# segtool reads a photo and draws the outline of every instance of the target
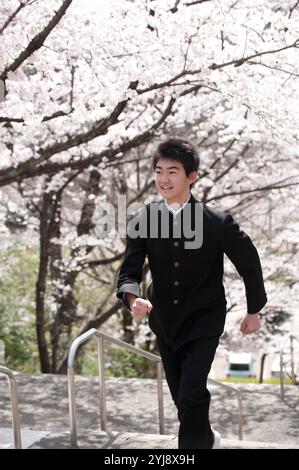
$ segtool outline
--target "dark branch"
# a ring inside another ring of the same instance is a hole
[[[59,22],[72,2],[72,0],[65,0],[61,6],[44,29],[34,37],[28,45],[10,65],[6,67],[0,75],[0,79],[4,81],[6,80],[8,72],[12,72],[22,65],[22,63],[36,51],[43,46],[45,41],[49,35]]]
[[[298,48],[299,46],[299,40],[298,38],[295,42],[287,46],[277,49],[268,51],[264,51],[239,59],[235,59],[231,61],[224,63],[220,64],[216,64],[214,63],[209,66],[209,69],[214,70],[223,68],[227,66],[234,65],[235,67],[239,67],[253,58],[258,57],[265,55],[272,54],[286,50],[292,48]]]
[[[45,116],[41,121],[42,122],[46,122],[55,119],[55,118],[69,115],[72,111],[67,112],[61,111],[56,111],[56,112],[49,116]],[[24,118],[18,118],[4,117],[0,117],[0,123],[7,122],[5,123],[15,122],[19,123],[23,123],[25,122]]]
[[[81,266],[85,268],[85,267],[94,268],[92,267],[107,265],[119,260],[123,257],[124,253],[123,252],[111,258],[106,258],[99,260],[82,261]]]
[[[170,10],[171,13],[176,13],[178,10],[178,6],[181,0],[176,0],[175,3],[175,4]]]
[[[201,4],[212,0],[196,0],[198,1],[189,2],[185,3],[185,6],[192,6],[197,4]]]
[[[285,73],[291,76],[299,77],[299,74],[291,72],[287,70],[283,69],[279,67],[274,66],[270,66],[261,62],[252,61],[248,61],[249,64],[255,65],[259,65],[272,70],[276,70],[280,72]]]
[[[22,118],[16,118],[4,117],[0,117],[0,123],[6,122],[7,123],[13,122],[24,123],[24,119]]]
[[[299,182],[284,184],[280,184],[284,181],[294,177],[290,177],[278,182],[267,185],[263,187],[259,187],[252,189],[248,190],[234,191],[216,196],[213,197],[209,199],[207,199],[206,203],[235,195],[247,194],[252,193],[257,193],[261,191],[267,191],[284,188],[292,186],[296,186],[299,185]]]
[[[291,18],[293,12],[297,7],[299,4],[299,0],[294,4],[294,6],[290,8],[289,19]]]
[[[44,116],[41,121],[41,122],[45,122],[64,116],[68,116],[74,111],[73,104],[73,97],[74,83],[74,79],[75,67],[71,65],[71,80],[70,101],[70,110],[67,112],[59,110],[53,113],[52,115],[48,116]],[[24,123],[26,121],[22,118],[0,117],[0,123],[5,122],[7,123],[14,122]]]
[[[0,35],[3,34],[4,31],[14,19],[21,10],[28,5],[29,5],[34,2],[29,2],[25,3],[24,1],[19,4],[19,5],[8,18],[4,24],[0,29]]]
[[[201,69],[196,69],[198,70],[190,71],[184,70],[179,73],[170,79],[166,81],[159,83],[155,83],[152,85],[146,88],[142,89],[138,89],[136,90],[139,96],[140,95],[146,93],[150,91],[154,90],[173,85],[177,80],[184,76],[197,74],[201,73]]]
[[[161,114],[160,118],[148,129],[131,140],[126,141],[116,148],[105,149],[101,152],[97,154],[93,154],[84,159],[70,159],[69,161],[61,163],[57,162],[47,162],[53,155],[79,145],[107,132],[108,127],[116,122],[117,118],[126,102],[119,103],[111,115],[100,122],[97,126],[87,133],[71,137],[68,142],[56,144],[39,152],[41,156],[37,158],[32,158],[16,167],[13,166],[0,170],[0,187],[16,181],[20,182],[21,180],[50,173],[54,174],[67,168],[71,170],[78,170],[86,168],[90,165],[99,165],[105,156],[108,160],[108,164],[117,159],[116,155],[126,152],[143,144],[150,141],[154,136],[156,131],[165,121],[171,112],[176,99],[171,97],[165,109]],[[191,93],[195,93],[201,88],[201,84],[183,91],[179,96],[184,96]]]
[[[58,142],[53,145],[39,151],[40,156],[37,158],[31,158],[26,161],[15,168],[11,167],[1,170],[0,171],[0,187],[2,182],[6,180],[5,184],[10,183],[13,181],[25,178],[28,176],[36,176],[44,173],[39,165],[46,161],[56,154],[70,149],[83,143],[85,143],[93,139],[98,136],[105,134],[110,126],[116,123],[118,117],[126,106],[127,100],[117,104],[117,105],[111,114],[107,118],[103,119],[94,125],[92,129],[86,132],[72,136],[65,142]],[[61,169],[68,167],[76,169],[82,168],[82,163],[79,165],[64,165]],[[54,168],[58,167],[54,165]]]

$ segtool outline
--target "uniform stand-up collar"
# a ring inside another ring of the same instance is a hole
[[[174,215],[174,217],[176,216],[182,211],[189,201],[191,196],[191,193],[189,193],[189,195],[187,199],[183,204],[183,205],[176,209],[174,209],[171,205],[170,206],[164,198],[164,201],[165,205],[168,210]]]

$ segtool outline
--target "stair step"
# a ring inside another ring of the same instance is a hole
[[[24,449],[28,448],[45,437],[45,436],[49,434],[49,431],[41,431],[29,429],[21,429],[21,434],[22,448]],[[14,447],[13,433],[12,428],[0,427],[0,450],[5,449],[13,449]]]
[[[86,430],[78,432],[78,447],[84,449],[88,448],[117,449],[177,449],[177,437],[172,435],[145,434],[125,432],[112,432],[106,433],[93,430]],[[299,445],[290,445],[278,443],[270,443],[251,441],[242,441],[235,439],[221,439],[221,449],[299,449]],[[37,442],[29,447],[33,449],[48,449],[71,448],[70,441],[70,431],[57,431],[55,432],[50,432]]]

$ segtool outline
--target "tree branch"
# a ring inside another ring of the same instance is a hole
[[[281,48],[268,51],[264,51],[245,57],[241,59],[235,59],[226,63],[218,64],[212,63],[208,68],[212,70],[220,69],[230,65],[235,65],[233,66],[238,67],[242,65],[253,58],[258,57],[269,54],[273,54],[279,52],[292,48],[298,48],[299,46],[299,39],[298,39],[293,43],[291,44]]]
[[[156,83],[146,88],[142,89],[138,89],[136,90],[139,96],[140,94],[146,93],[150,91],[159,89],[165,87],[171,86],[177,80],[184,76],[189,75],[199,74],[201,72],[201,68],[196,70],[192,71],[183,70],[179,73],[173,77],[166,81],[160,83]]]
[[[14,168],[13,166],[0,170],[0,187],[4,180],[6,180],[5,184],[11,183],[13,181],[23,179],[27,177],[26,174],[29,176],[36,176],[44,173],[42,170],[40,173],[41,167],[37,167],[37,166],[50,158],[57,153],[68,150],[83,143],[85,143],[107,132],[108,128],[116,122],[118,117],[124,109],[127,102],[127,100],[117,104],[115,108],[109,116],[103,119],[94,125],[92,129],[86,132],[72,136],[65,142],[58,142],[53,145],[38,151],[40,155],[38,158],[31,158]],[[77,166],[65,165],[61,168],[64,169],[68,166],[75,169],[82,168],[82,165]],[[48,171],[52,171],[50,167]]]
[[[174,8],[173,6],[170,10],[171,13],[176,13],[178,10],[178,6],[181,0],[176,0],[175,3]]]
[[[0,115],[0,123],[7,122],[5,123],[15,122],[24,123],[24,119],[22,118],[17,118],[5,117],[1,117]]]
[[[42,122],[46,122],[54,119],[58,117],[67,116],[73,112],[73,110],[66,112],[59,110],[52,114],[53,115],[43,117],[41,121]],[[24,118],[20,118],[2,117],[0,115],[0,123],[7,122],[5,123],[15,122],[20,123],[24,123],[25,121],[25,119]]]
[[[290,12],[288,18],[290,19],[292,15],[293,12],[299,4],[299,0],[294,4],[294,6],[290,8]]]
[[[6,81],[8,72],[12,72],[22,65],[22,63],[36,51],[41,48],[45,41],[49,35],[59,22],[72,2],[72,0],[64,0],[61,6],[44,29],[34,37],[28,45],[10,65],[6,67],[0,75],[0,80]]]
[[[171,113],[173,106],[177,98],[171,97],[165,109],[158,120],[152,126],[142,133],[130,140],[126,141],[116,148],[108,148],[97,154],[93,154],[83,160],[81,159],[70,159],[69,161],[61,163],[57,162],[49,162],[39,165],[39,164],[49,160],[51,156],[79,145],[107,132],[108,127],[116,122],[118,115],[122,112],[128,100],[117,105],[115,109],[109,117],[104,119],[94,127],[91,131],[71,137],[66,143],[60,142],[38,152],[42,155],[37,158],[32,158],[23,163],[21,163],[16,167],[12,166],[0,170],[0,187],[16,181],[20,182],[21,180],[50,173],[56,173],[67,168],[77,170],[86,168],[90,165],[97,165],[101,163],[104,157],[108,158],[109,162],[116,160],[119,153],[124,153],[149,141],[154,136],[156,131]],[[187,89],[180,93],[179,97],[196,92],[203,86],[197,85]],[[136,81],[133,86],[138,86]]]
[[[99,164],[102,160],[104,156],[111,158],[121,152],[127,151],[145,142],[151,138],[154,132],[166,118],[169,114],[176,99],[171,98],[165,110],[160,118],[153,126],[143,133],[133,139],[122,144],[116,149],[106,149],[98,154],[90,156],[84,160],[76,160],[63,163],[51,163],[40,165],[39,164],[48,159],[55,154],[86,142],[94,138],[107,132],[109,126],[115,123],[119,115],[123,110],[127,101],[119,103],[111,115],[100,122],[91,131],[71,137],[67,143],[60,142],[52,146],[40,151],[41,155],[39,158],[32,158],[15,168],[13,166],[0,170],[0,186],[12,183],[14,181],[36,176],[51,172],[55,173],[67,168],[74,169],[82,169],[92,164]]]
[[[274,66],[270,66],[261,62],[251,61],[251,60],[247,63],[254,65],[259,65],[272,70],[276,70],[280,72],[285,73],[291,76],[299,77],[299,74],[294,73],[287,70],[285,70],[279,67]]]
[[[196,0],[198,1],[194,1],[183,4],[186,6],[192,6],[197,4],[201,4],[212,0]]]
[[[111,258],[105,258],[100,260],[96,260],[84,261],[83,262],[79,264],[84,268],[88,267],[89,268],[93,268],[97,266],[101,266],[110,264],[121,259],[123,257],[124,253],[123,252]]]
[[[23,1],[19,5],[8,18],[4,24],[0,29],[0,35],[2,35],[4,31],[14,19],[21,10],[25,7],[35,2],[37,0],[32,0],[34,1],[27,1],[27,3]]]
[[[46,122],[55,119],[59,117],[71,115],[70,114],[74,111],[73,104],[74,81],[74,79],[75,67],[71,65],[71,80],[70,101],[70,110],[67,112],[59,110],[53,113],[52,115],[48,116],[44,116],[41,121],[42,122]],[[25,122],[24,118],[23,118],[22,118],[0,117],[0,123],[5,122],[9,123],[12,122],[24,123]]]
[[[299,181],[294,183],[285,184],[281,184],[282,182],[294,177],[293,175],[292,177],[286,178],[283,180],[268,185],[263,187],[259,187],[252,189],[248,190],[234,191],[228,193],[224,193],[206,200],[206,203],[208,203],[215,200],[219,200],[223,198],[232,196],[233,195],[239,195],[243,194],[256,193],[260,191],[268,191],[276,189],[279,189],[287,187],[299,185]]]

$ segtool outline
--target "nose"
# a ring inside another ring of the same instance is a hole
[[[160,182],[162,184],[167,183],[171,182],[170,181],[167,176],[165,177],[161,177]]]

